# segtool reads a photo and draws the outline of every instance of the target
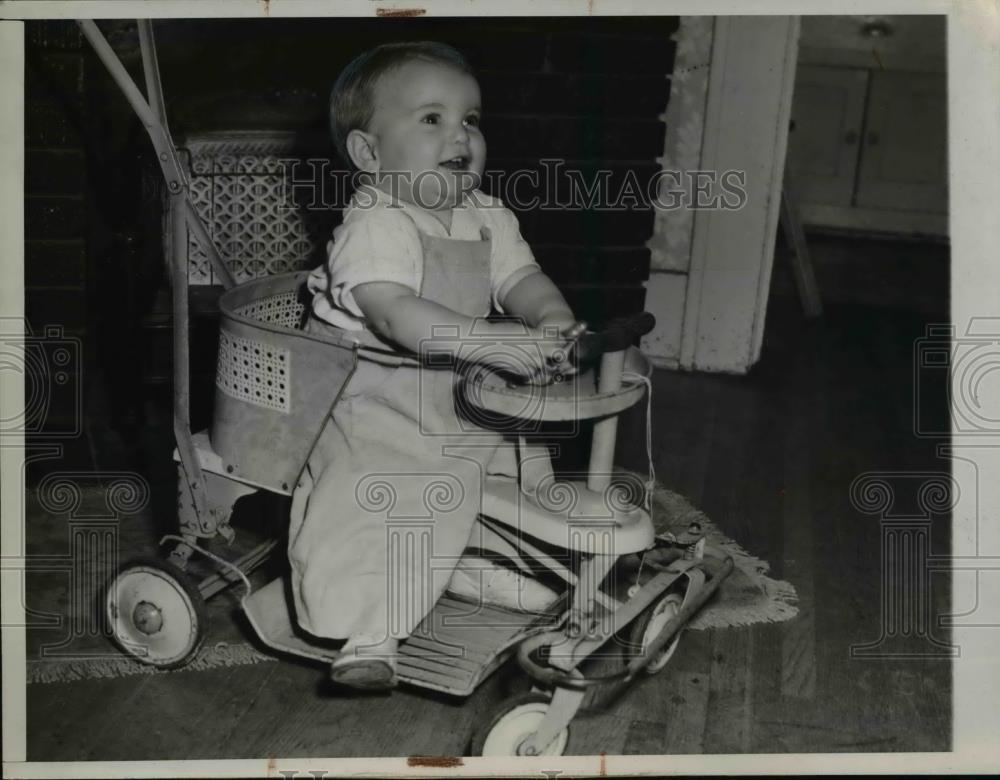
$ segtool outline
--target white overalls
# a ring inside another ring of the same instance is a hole
[[[485,469],[500,441],[500,435],[476,427],[456,415],[455,392],[459,375],[447,368],[393,366],[362,360],[327,422],[293,495],[289,545],[294,600],[299,624],[313,635],[340,639],[356,634],[400,639],[409,635],[440,597],[465,546],[480,508]],[[424,266],[419,296],[471,317],[484,317],[490,312],[490,238],[487,230],[480,241],[455,240],[420,234]],[[307,328],[315,333],[333,327],[314,317]]]

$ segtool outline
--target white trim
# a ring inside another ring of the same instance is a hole
[[[745,171],[747,201],[740,210],[704,210],[696,213],[679,364],[685,369],[744,373],[759,359],[780,205],[781,187],[797,52],[798,17],[743,17],[718,18],[713,49],[701,168],[720,173],[735,170]]]
[[[18,0],[0,6],[0,18],[34,19],[57,18],[115,19],[137,17],[138,5],[146,18],[256,17],[261,18],[341,16],[353,17],[391,16],[395,14],[420,17],[503,16],[513,17],[660,15],[704,15],[726,13],[786,14],[802,11],[803,0],[772,0],[749,3],[745,0],[673,0],[668,4],[661,0],[569,0],[514,0],[491,4],[469,0],[426,0],[418,4],[396,0],[224,0]],[[822,0],[810,4],[809,11],[814,14],[902,14],[943,13],[969,0]]]
[[[997,323],[1000,301],[997,268],[1000,251],[1000,223],[995,216],[1000,197],[1000,113],[996,96],[1000,95],[1000,5],[996,2],[955,3],[948,21],[948,95],[951,220],[951,321],[956,329],[952,355],[968,354],[969,344],[977,344],[977,358],[955,367],[951,382],[953,433],[951,440],[952,470],[955,481],[951,556],[968,556],[968,564],[981,571],[953,573],[952,608],[957,613],[950,641],[961,648],[961,659],[953,667],[955,697],[952,748],[968,767],[973,757],[990,757],[996,767],[1000,680],[1000,662],[996,653],[1000,615],[1000,571],[994,571],[1000,550],[1000,494],[996,477],[1000,472],[1000,427],[996,423],[996,385]],[[971,384],[981,378],[981,406],[972,397]]]
[[[928,236],[947,239],[949,234],[948,229],[948,215],[944,213],[899,211],[808,203],[800,203],[800,212],[803,224],[810,227],[825,228],[871,233],[895,234],[893,238],[923,238]]]
[[[30,392],[32,385],[21,351],[27,325],[24,315],[24,120],[25,32],[23,22],[1,22],[0,27],[0,89],[7,110],[0,117],[0,171],[5,185],[0,213],[0,280],[0,330],[6,346],[0,346],[0,353],[11,359],[0,372],[0,415],[4,422],[0,452],[0,529],[3,561],[2,616],[2,746],[4,775],[8,776],[8,762],[24,762],[26,754],[26,698],[23,684],[26,656],[24,601],[26,553],[24,530],[24,506],[26,465],[24,443],[26,389]],[[48,393],[48,387],[38,387],[41,392]]]
[[[700,169],[715,19],[709,17],[681,17],[677,31],[671,36],[676,48],[667,109],[661,117],[666,124],[663,155],[658,160],[662,170],[682,173]],[[690,264],[695,211],[679,203],[677,208],[654,208],[653,234],[646,245],[650,250],[650,274],[646,287],[646,309],[656,316],[656,327],[642,340],[642,350],[659,365],[677,368]],[[664,178],[660,184],[659,197],[663,203],[671,203],[671,190],[684,184]]]
[[[668,357],[662,357],[650,355],[647,355],[651,365],[655,368],[660,369],[673,370],[677,370],[681,367],[678,358]]]
[[[701,169],[708,169],[716,159],[721,129],[722,99],[730,30],[732,26],[732,19],[728,17],[718,17],[715,23],[707,100],[702,143]],[[702,286],[707,262],[705,254],[708,244],[708,220],[696,213],[692,237],[687,293],[681,342],[680,363],[682,368],[693,369],[701,305]]]

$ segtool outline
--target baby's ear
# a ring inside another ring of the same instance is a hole
[[[376,172],[378,168],[378,163],[375,152],[373,136],[361,130],[357,129],[350,131],[346,139],[346,148],[351,161],[360,171],[372,173]]]

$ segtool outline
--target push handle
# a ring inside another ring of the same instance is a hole
[[[579,321],[561,331],[560,337],[566,340],[566,350],[572,360],[580,370],[598,362],[604,354],[623,352],[638,338],[651,331],[655,325],[655,317],[647,311],[611,319],[602,331],[595,333],[587,333],[587,322]],[[543,379],[552,380],[551,368],[541,367],[531,376],[524,379],[510,381],[507,386],[514,387],[524,383],[547,384]]]
[[[650,332],[655,326],[655,317],[647,312],[640,312],[635,314],[616,318],[609,321],[603,331],[583,335],[578,338],[575,352],[577,364],[582,368],[597,362],[604,353],[624,351],[638,338]]]
[[[640,312],[636,314],[614,319],[610,321],[604,331],[604,352],[623,350],[630,346],[635,339],[647,334],[655,327],[655,318],[650,312]]]

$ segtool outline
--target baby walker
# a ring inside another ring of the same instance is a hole
[[[489,531],[492,547],[529,576],[540,567],[566,586],[560,598],[542,615],[477,604],[446,594],[399,649],[398,680],[404,684],[465,697],[512,655],[534,682],[533,691],[508,701],[473,737],[473,753],[484,755],[560,755],[566,750],[570,725],[591,685],[625,685],[641,674],[661,671],[675,650],[680,629],[698,611],[732,569],[732,560],[708,549],[698,526],[656,535],[648,509],[648,497],[630,495],[611,479],[618,415],[643,399],[651,370],[648,361],[630,343],[653,327],[650,314],[623,320],[601,334],[575,334],[580,373],[544,387],[512,384],[496,372],[481,370],[463,384],[463,398],[478,420],[495,419],[518,439],[517,476],[487,475],[479,524]],[[244,610],[262,641],[276,650],[329,662],[337,653],[304,637],[295,627],[282,577],[254,591],[247,575],[267,558],[278,542],[270,540],[231,562],[203,549],[201,542],[219,536],[231,542],[236,534],[229,522],[237,498],[262,490],[289,496],[326,419],[314,410],[333,408],[361,359],[416,364],[416,360],[361,343],[351,332],[320,336],[301,331],[303,271],[265,277],[235,285],[188,196],[188,183],[165,123],[151,22],[138,21],[149,102],[145,100],[93,22],[79,25],[145,125],[159,157],[171,198],[171,252],[174,317],[174,427],[179,465],[179,533],[164,538],[176,543],[166,560],[147,560],[125,566],[112,581],[105,603],[116,643],[140,661],[169,670],[189,663],[205,640],[205,600],[241,580],[245,587]],[[187,276],[185,228],[189,227],[227,289],[220,298],[220,335],[212,429],[191,434],[189,416]],[[548,450],[527,435],[542,422],[595,420],[589,467],[580,480],[560,480],[554,475]],[[615,642],[626,647],[626,661],[609,674],[586,675],[586,663]],[[184,569],[195,550],[214,560],[219,571],[197,583]]]

